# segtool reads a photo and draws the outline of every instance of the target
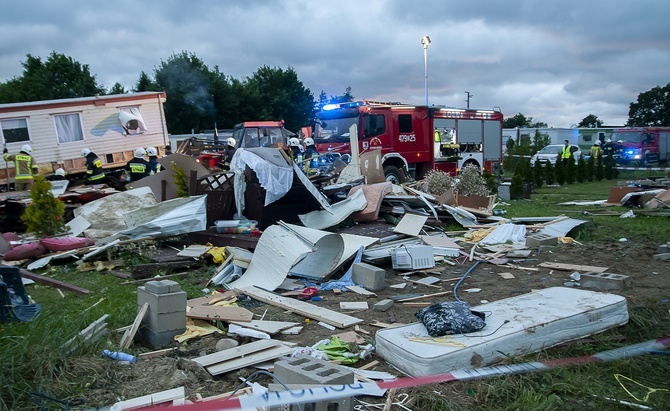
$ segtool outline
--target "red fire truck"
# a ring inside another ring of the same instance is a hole
[[[616,145],[615,156],[618,164],[639,164],[645,166],[654,163],[670,165],[670,127],[634,127],[632,128],[622,128],[613,130],[611,138]]]
[[[455,174],[465,166],[471,164],[490,171],[502,161],[502,134],[503,114],[498,110],[463,109],[440,106],[415,106],[398,103],[386,103],[365,101],[325,105],[317,114],[314,135],[315,142],[320,153],[330,150],[345,154],[350,153],[350,130],[353,124],[357,126],[359,150],[381,148],[383,168],[388,181],[403,182],[408,178],[421,179],[431,168]]]

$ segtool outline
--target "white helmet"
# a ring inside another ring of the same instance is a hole
[[[622,144],[625,142],[622,140],[618,140],[617,143]]]
[[[27,153],[31,153],[33,151],[31,146],[27,144],[24,144],[21,148],[20,152],[21,151]]]
[[[65,177],[65,170],[62,168],[58,168],[54,173],[55,175]]]
[[[313,138],[309,137],[304,139],[304,144],[307,146],[311,146],[315,144]]]
[[[236,145],[236,140],[234,138],[230,137],[226,140],[228,146],[235,147]]]
[[[608,138],[606,141],[606,143],[611,143],[612,142],[611,138]]]
[[[157,149],[154,147],[148,147],[146,151],[149,156],[157,156]]]
[[[593,144],[598,145],[602,144],[601,143],[600,140],[598,140]]]
[[[138,158],[143,158],[146,154],[146,152],[144,148],[140,147],[135,150],[135,157]]]
[[[86,157],[87,155],[91,153],[91,150],[87,148],[85,148],[81,150],[81,155],[82,157]]]
[[[300,146],[300,142],[298,138],[294,137],[289,139],[289,146],[294,147],[298,147]]]

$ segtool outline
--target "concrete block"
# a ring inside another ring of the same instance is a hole
[[[669,253],[670,251],[670,245],[668,244],[663,244],[658,247],[658,249],[657,253],[660,254]]]
[[[531,247],[537,247],[545,245],[553,246],[551,245],[557,245],[558,241],[557,237],[545,234],[539,233],[534,234],[526,236],[526,246]]]
[[[186,304],[187,298],[186,293],[182,291],[175,293],[157,295],[147,291],[144,287],[138,287],[138,306],[142,306],[145,302],[149,302],[149,311],[156,314],[184,311],[186,310]]]
[[[350,384],[354,382],[354,376],[353,372],[343,367],[321,360],[308,356],[301,356],[276,362],[274,366],[274,374],[278,380],[288,384],[314,384],[329,385]]]
[[[267,411],[296,411],[300,410],[321,411],[331,411],[335,410],[340,411],[344,411],[353,410],[353,403],[351,397],[332,400],[326,400],[318,402],[313,402],[303,403],[302,405],[296,404],[287,404],[275,407],[269,407]],[[322,389],[327,386],[314,384],[286,384],[287,388],[292,391],[300,392],[310,390],[308,391],[320,392],[319,389]],[[268,392],[278,392],[287,390],[280,384],[274,383],[268,385]]]
[[[150,293],[158,295],[167,294],[170,292],[170,288],[169,284],[167,284],[162,280],[156,280],[152,281],[145,282],[145,290]]]
[[[617,290],[623,290],[629,288],[631,285],[630,277],[626,275],[607,273],[599,273],[587,272],[589,273],[582,274],[580,280],[582,287],[587,288],[593,288],[600,291]]]
[[[185,328],[180,330],[175,330],[159,332],[156,332],[145,327],[141,327],[138,331],[137,336],[140,341],[142,341],[152,348],[158,348],[170,346],[173,346],[174,342],[175,342],[174,337],[185,332]]]
[[[385,270],[370,264],[360,262],[354,264],[352,272],[352,280],[355,284],[360,285],[370,291],[379,291],[383,289],[385,284],[385,277],[386,275]]]
[[[142,326],[147,327],[155,332],[172,331],[174,330],[185,329],[186,325],[186,311],[180,311],[169,313],[155,313],[147,310],[142,322]]]
[[[657,260],[666,261],[670,260],[670,253],[662,253],[658,254],[653,255],[653,259]]]
[[[393,306],[394,302],[393,300],[389,299],[385,299],[381,301],[380,301],[373,305],[373,310],[378,311],[384,312],[391,308]]]

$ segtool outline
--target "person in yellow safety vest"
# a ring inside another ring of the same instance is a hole
[[[439,130],[437,129],[435,129],[434,134],[434,142],[436,143],[440,143],[441,141],[441,134]]]
[[[102,166],[102,162],[94,152],[87,148],[83,148],[81,152],[81,156],[86,158],[86,174],[85,183],[86,185],[101,184],[106,184],[107,182],[106,176],[103,170]]]
[[[144,157],[146,154],[145,148],[140,147],[135,150],[134,158],[128,161],[125,167],[129,180],[127,180],[131,182],[139,180],[149,175],[149,163]]]
[[[34,175],[38,174],[38,166],[30,153],[33,151],[31,146],[25,143],[18,154],[10,155],[5,147],[3,151],[5,161],[8,162],[13,161],[15,164],[15,191],[29,191],[32,187],[34,182],[33,177]]]
[[[600,140],[596,140],[593,145],[590,149],[590,156],[594,158],[596,160],[601,156],[602,152],[600,146]]]
[[[564,140],[564,145],[561,151],[561,157],[563,165],[567,165],[571,155],[571,147],[568,140]]]

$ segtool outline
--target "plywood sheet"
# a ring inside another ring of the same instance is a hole
[[[414,214],[408,214],[410,213],[404,215],[402,219],[394,229],[393,232],[413,236],[418,236],[428,218],[427,216],[423,216]]]
[[[283,297],[252,286],[236,289],[238,292],[249,296],[260,301],[265,302],[271,305],[286,309],[310,318],[316,319],[325,323],[341,328],[345,328],[363,322],[363,320],[331,310],[298,300]]]
[[[386,195],[392,191],[392,182],[383,182],[381,183],[364,185],[360,186],[356,186],[351,189],[348,195],[351,196],[358,191],[362,191],[367,202],[367,204],[363,210],[356,212],[352,214],[353,219],[358,222],[367,221],[375,221],[379,218],[379,213],[382,201]]]
[[[249,322],[245,322],[231,321],[231,323],[238,325],[242,327],[264,332],[271,335],[276,334],[287,329],[300,325],[300,324],[296,322],[275,321],[253,320]]]
[[[187,314],[187,317],[206,320],[233,321],[238,321],[247,322],[252,320],[253,316],[252,312],[242,307],[230,306],[220,306],[212,305],[208,306],[200,305],[196,305],[190,309]]]

